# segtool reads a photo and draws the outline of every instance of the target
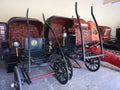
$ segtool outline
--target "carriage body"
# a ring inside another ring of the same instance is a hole
[[[26,18],[24,17],[14,17],[10,18],[7,25],[8,29],[7,31],[6,29],[6,39],[3,43],[2,41],[2,46],[3,56],[5,60],[7,71],[8,72],[13,72],[14,68],[14,66],[18,64],[20,56],[21,55],[22,55],[25,48],[25,40],[28,36],[28,31],[27,33],[28,29],[26,21]],[[40,38],[42,37],[41,35],[43,34],[41,34],[43,30],[43,23],[36,19],[34,19],[30,18],[29,21],[30,21],[30,25],[31,31],[30,30],[31,36],[31,38]],[[20,44],[18,52],[19,56],[16,56],[16,49],[13,45],[15,39],[19,41]]]
[[[14,82],[10,85],[13,87],[17,90],[22,90],[22,84],[23,82],[29,84],[32,82],[31,76],[29,74],[31,71],[32,65],[36,67],[46,67],[46,66],[52,69],[54,74],[56,78],[61,84],[65,84],[72,78],[73,72],[72,66],[71,63],[68,58],[65,57],[63,53],[61,55],[62,49],[61,51],[60,47],[55,46],[55,47],[52,47],[53,44],[51,43],[50,39],[44,36],[44,33],[46,33],[45,29],[44,31],[44,26],[42,22],[38,20],[33,18],[19,17],[14,17],[8,20],[8,29],[6,32],[6,42],[5,40],[2,44],[3,56],[4,57],[7,69],[7,72],[13,72],[14,70]],[[59,37],[53,36],[53,38],[56,38],[57,43],[59,43],[58,38]],[[58,47],[58,52],[60,53],[56,53],[56,47],[57,49]],[[65,21],[64,25],[66,23]]]
[[[78,68],[81,67],[79,63],[80,62],[75,60],[79,60],[85,62],[86,67],[91,71],[96,71],[98,70],[100,66],[100,62],[99,57],[101,57],[102,54],[96,55],[98,54],[96,54],[92,51],[92,47],[96,47],[96,44],[100,42],[100,39],[96,41],[94,40],[92,40],[92,31],[90,29],[89,30],[86,22],[82,19],[80,19],[82,28],[82,32],[84,33],[81,33],[79,27],[78,22],[76,18],[69,18],[61,17],[53,16],[51,17],[47,20],[48,22],[51,26],[55,32],[58,39],[60,43],[60,45],[65,55],[71,59],[73,62],[74,60],[76,64],[77,62],[77,66]],[[53,43],[53,47],[56,46],[56,43],[51,32],[49,28],[46,28],[45,31],[47,33],[44,33],[45,37],[50,39]],[[82,46],[82,45],[84,42],[84,50]],[[64,22],[67,22],[66,26],[65,24],[64,26]],[[85,53],[83,54],[82,52],[84,51]],[[83,34],[83,37],[80,36]],[[84,58],[85,56],[85,60]]]

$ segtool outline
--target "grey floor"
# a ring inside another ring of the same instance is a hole
[[[108,68],[102,67],[101,65],[101,67],[98,71],[94,72],[92,72],[88,71],[84,65],[83,64],[81,69],[75,69],[74,67],[73,73],[73,77],[66,85],[62,85],[53,77],[55,76],[51,76],[47,77],[37,80],[33,81],[31,85],[24,84],[23,86],[23,90],[120,90],[120,72],[115,71]],[[0,61],[0,90],[16,90],[12,88],[11,89],[10,85],[13,80],[13,73],[6,73],[4,63],[4,61]],[[48,68],[43,67],[39,68],[32,68],[32,72],[30,74],[31,77],[34,77],[41,74],[46,73],[52,71]]]

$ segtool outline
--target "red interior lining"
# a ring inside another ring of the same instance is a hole
[[[12,45],[13,39],[15,38],[19,40],[22,45],[22,48],[24,48],[24,39],[28,37],[27,34],[28,29],[27,26],[26,22],[17,22],[13,23],[10,23],[9,26],[9,40],[11,47]],[[34,22],[30,23],[30,30],[31,36],[32,38],[36,38],[41,37],[42,30],[42,26],[41,26],[37,23],[32,23]]]

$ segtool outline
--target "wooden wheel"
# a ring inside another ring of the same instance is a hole
[[[88,69],[89,70],[93,72],[98,70],[100,67],[100,61],[98,57],[94,58],[92,58],[86,59],[85,64],[85,65]],[[95,55],[95,54],[91,52],[90,54],[89,52],[89,57],[91,54],[91,56]]]
[[[60,59],[56,59],[56,61],[54,63],[53,67],[56,74],[55,75],[55,76],[60,83],[62,84],[66,84],[68,82],[69,78],[67,69],[66,65],[62,62],[61,61]]]
[[[51,68],[54,70],[56,79],[62,84],[66,84],[68,81],[72,76],[72,74],[69,74],[69,66],[64,63],[66,63],[68,62],[65,62],[61,56],[59,55],[54,55],[54,61],[52,66],[51,64]]]

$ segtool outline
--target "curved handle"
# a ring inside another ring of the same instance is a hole
[[[103,44],[102,40],[101,33],[99,29],[97,21],[93,12],[93,6],[91,6],[91,14],[96,26],[98,33],[100,41],[101,53],[103,56],[104,54]]]
[[[75,11],[78,22],[79,27],[80,31],[81,38],[82,48],[83,61],[85,61],[85,51],[84,38],[82,28],[79,15],[78,14],[77,6],[77,2],[75,2]]]
[[[48,23],[49,22],[46,22],[44,14],[42,14],[44,23],[49,27],[53,34],[57,43],[62,56],[65,61],[65,56],[63,52],[58,39],[56,34],[52,28]]]
[[[28,17],[29,9],[28,7],[27,9],[26,18],[27,22],[28,32],[28,60],[29,58],[28,63],[29,61],[28,67],[28,71],[31,72],[31,59],[30,46],[30,26]]]

